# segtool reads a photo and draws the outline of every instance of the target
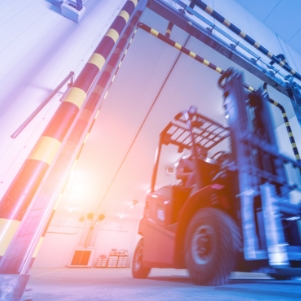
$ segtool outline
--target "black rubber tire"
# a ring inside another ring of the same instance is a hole
[[[238,227],[231,217],[222,211],[214,208],[202,208],[194,215],[187,228],[185,240],[185,261],[192,280],[197,285],[220,285],[227,282],[230,274],[235,268],[237,254],[241,245],[241,235]]]
[[[144,244],[143,242],[143,238],[141,238],[138,243],[135,250],[133,258],[131,270],[132,270],[132,274],[133,278],[144,279],[145,277],[146,279],[149,274],[151,269],[143,267],[143,261],[142,263],[143,253]]]
[[[290,280],[294,277],[288,276],[283,276],[276,274],[268,274],[269,276],[276,280]]]

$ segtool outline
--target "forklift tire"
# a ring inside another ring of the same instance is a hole
[[[185,239],[185,256],[186,266],[193,282],[197,285],[220,285],[226,283],[230,274],[235,268],[237,254],[241,245],[241,239],[240,232],[238,227],[231,217],[222,211],[214,208],[202,208],[194,215],[188,226]]]
[[[288,276],[284,276],[276,274],[268,274],[270,277],[276,280],[290,280],[294,277]]]
[[[133,278],[144,279],[145,277],[146,279],[149,274],[151,269],[143,267],[143,261],[142,263],[143,255],[143,249],[144,247],[143,238],[141,238],[138,243],[134,253],[132,264],[132,274]]]

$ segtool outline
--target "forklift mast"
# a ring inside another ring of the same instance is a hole
[[[277,145],[272,121],[268,106],[268,95],[261,89],[251,93],[246,93],[244,89],[242,74],[229,68],[222,76],[218,83],[223,90],[224,98],[224,107],[228,115],[228,123],[230,128],[232,152],[233,159],[236,163],[238,180],[238,195],[240,207],[240,220],[244,244],[244,256],[246,260],[255,260],[268,259],[270,266],[276,268],[285,268],[290,266],[288,251],[288,238],[284,230],[283,219],[292,220],[300,218],[300,206],[291,204],[289,192],[296,188],[289,185],[286,172],[285,165],[290,164],[298,173],[301,164],[280,154]],[[296,259],[301,260],[300,252]],[[297,241],[292,244],[301,244]]]

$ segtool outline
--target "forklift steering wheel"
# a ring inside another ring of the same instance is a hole
[[[218,152],[214,154],[211,158],[216,161],[220,163],[224,160],[220,160],[224,155],[228,155],[229,154],[225,151],[218,151]]]

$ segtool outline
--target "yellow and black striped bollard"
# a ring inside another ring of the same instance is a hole
[[[25,161],[17,175],[0,202],[0,260],[5,253],[24,216],[29,205],[48,169],[59,152],[62,142],[86,99],[87,94],[96,77],[103,68],[123,30],[134,10],[139,0],[128,0],[95,50],[88,62],[84,67],[74,84],[57,110],[28,157]]]

